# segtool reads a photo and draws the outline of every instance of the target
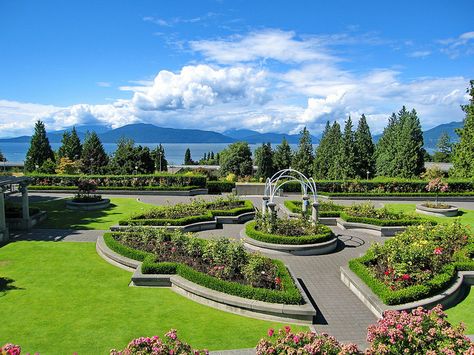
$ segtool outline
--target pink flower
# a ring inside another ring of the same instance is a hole
[[[439,247],[438,247],[434,249],[434,254],[437,255],[441,255],[443,253],[443,249]]]
[[[409,274],[403,274],[402,276],[402,280],[405,280],[406,281],[410,279],[411,278]]]
[[[272,337],[274,333],[274,329],[272,328],[270,328],[267,333],[269,337]]]
[[[297,344],[299,343],[300,339],[299,337],[295,335],[293,338],[294,343]]]
[[[290,326],[286,326],[284,327],[286,334],[289,334],[291,330]]]

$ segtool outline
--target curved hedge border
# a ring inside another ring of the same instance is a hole
[[[290,212],[295,213],[302,213],[302,203],[301,201],[289,200],[284,200],[284,205]],[[318,213],[319,217],[339,217],[341,213],[341,210],[343,210],[343,207],[341,206],[340,210],[326,211],[319,210]]]
[[[455,279],[457,271],[469,271],[474,270],[474,260],[471,259],[470,255],[474,254],[474,243],[463,249],[463,253],[458,254],[458,260],[451,264],[445,265],[440,273],[422,285],[414,285],[398,290],[392,290],[381,281],[374,276],[366,265],[375,259],[373,254],[368,252],[363,256],[349,261],[349,267],[386,305],[396,305],[420,300],[434,295],[446,289],[452,282]]]
[[[141,186],[137,187],[127,186],[100,186],[97,190],[104,191],[110,190],[139,191],[187,191],[201,188],[198,186]],[[32,185],[27,187],[30,190],[67,190],[76,191],[78,190],[77,186],[61,186],[53,185],[55,186],[39,185]]]
[[[380,226],[407,226],[421,224],[425,223],[434,225],[437,222],[424,219],[413,219],[415,218],[409,219],[410,218],[391,220],[386,220],[374,218],[350,216],[345,212],[340,212],[340,218],[347,222],[362,223],[375,225]]]
[[[253,221],[246,224],[245,228],[245,232],[247,236],[253,239],[263,242],[277,244],[300,245],[321,243],[329,240],[333,238],[334,236],[330,228],[321,224],[320,227],[324,229],[324,232],[320,234],[296,237],[292,236],[286,236],[267,233],[256,230],[255,227],[256,222]]]
[[[260,301],[274,303],[293,304],[297,305],[305,303],[301,295],[286,267],[281,261],[272,259],[272,261],[277,268],[277,275],[281,280],[284,291],[271,290],[262,288],[258,288],[234,282],[222,280],[217,278],[195,270],[185,264],[169,262],[155,262],[153,254],[137,250],[126,246],[115,240],[112,233],[105,233],[103,237],[106,244],[110,249],[123,256],[142,262],[142,273],[147,274],[177,274],[190,281],[213,290],[237,296]]]
[[[254,211],[254,206],[250,200],[244,200],[242,207],[237,207],[233,209],[227,210],[210,210],[202,215],[190,216],[174,219],[159,218],[153,219],[140,219],[140,215],[134,217],[126,220],[121,220],[117,223],[121,226],[139,226],[143,225],[152,226],[164,226],[166,225],[181,226],[193,223],[208,221],[213,220],[215,216],[235,216],[239,215],[243,213],[250,212]]]

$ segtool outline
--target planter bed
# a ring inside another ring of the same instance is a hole
[[[472,284],[474,279],[474,244],[472,232],[457,222],[450,225],[424,226],[412,226],[401,234],[381,245],[377,243],[372,245],[365,255],[349,261],[349,267],[341,267],[341,280],[377,315],[381,313],[386,309],[411,309],[421,305],[429,307],[441,302],[448,306],[459,300],[462,295],[461,283]]]
[[[99,237],[97,244],[97,249],[100,255],[113,264],[135,269],[131,282],[136,286],[146,286],[171,287],[174,291],[198,302],[227,311],[262,319],[311,324],[316,312],[303,291],[284,264],[276,260],[271,260],[277,269],[285,291],[260,288],[221,279],[196,270],[187,265],[174,262],[154,262],[154,255],[144,251],[137,250],[122,244],[114,238],[113,233],[106,233],[103,237]]]
[[[458,212],[458,207],[450,205],[448,208],[435,208],[424,206],[423,204],[420,204],[416,205],[416,212],[428,215],[439,217],[452,217],[457,216]]]
[[[255,229],[256,222],[249,222],[241,232],[241,236],[244,240],[246,246],[250,249],[256,250],[268,253],[279,254],[308,255],[317,255],[330,253],[336,249],[337,245],[337,239],[329,228],[329,227],[321,225],[321,228],[325,227],[320,234],[300,236],[287,236],[262,232]]]
[[[79,202],[72,200],[67,199],[69,200],[66,200],[66,208],[70,210],[87,211],[100,210],[108,208],[110,205],[110,199],[102,199],[98,201],[94,202]]]
[[[321,224],[334,226],[337,224],[336,221],[344,207],[339,205],[334,205],[336,209],[334,210],[321,210],[321,206],[327,203],[324,202],[320,203],[320,208],[318,212],[318,220]],[[302,212],[301,208],[302,202],[297,200],[285,200],[284,204],[280,204],[280,207],[283,212],[290,217],[295,218],[300,217]],[[308,210],[311,211],[311,206],[308,206]]]
[[[345,192],[337,193],[325,192],[319,191],[319,197],[324,199],[339,200],[383,200],[402,201],[406,200],[413,201],[426,201],[430,197],[435,197],[436,193],[402,193],[404,192],[396,193],[371,193],[367,192],[353,193],[343,193]],[[445,192],[440,200],[449,201],[474,201],[474,192],[452,192],[454,193]]]

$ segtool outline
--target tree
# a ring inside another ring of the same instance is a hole
[[[82,148],[81,161],[81,172],[88,174],[96,174],[105,173],[109,159],[100,140],[98,136],[95,132],[87,134]]]
[[[145,149],[140,146],[136,147],[133,140],[122,137],[119,140],[117,144],[117,148],[113,154],[109,164],[109,171],[114,174],[121,175],[138,174],[152,172],[154,167],[154,163],[152,159],[148,148]]]
[[[184,161],[184,165],[194,165],[194,162],[191,157],[191,152],[189,148],[187,148],[185,152]],[[205,158],[203,159],[208,160],[205,152],[204,157]]]
[[[61,157],[56,167],[55,172],[58,174],[65,174],[69,175],[78,173],[78,164],[76,164],[80,161],[73,161],[67,157]]]
[[[169,170],[168,169],[168,163],[165,156],[165,152],[164,147],[160,143],[155,149],[151,151],[151,157],[154,162],[155,166],[155,170],[157,170],[160,172]]]
[[[330,164],[329,157],[331,149],[329,143],[331,131],[331,126],[329,121],[327,121],[325,128],[322,135],[318,146],[315,152],[315,157],[313,167],[313,176],[317,179],[326,179],[328,175],[329,167]]]
[[[0,150],[0,162],[6,162],[7,161],[5,157],[4,156]]]
[[[365,178],[371,176],[375,176],[374,146],[371,133],[366,118],[363,113],[360,119],[354,136],[355,140],[355,154],[356,172],[356,176],[360,178]]]
[[[305,126],[300,133],[300,138],[298,148],[293,157],[292,162],[292,167],[297,170],[303,174],[307,177],[310,177],[312,172],[313,162],[314,159],[312,143],[310,133]]]
[[[350,115],[345,123],[344,132],[342,138],[342,144],[340,148],[340,160],[341,174],[343,179],[351,179],[355,178],[356,174],[355,146],[355,141],[352,121]]]
[[[257,166],[258,166],[256,174],[258,179],[265,179],[272,176],[274,174],[273,157],[274,154],[270,143],[263,143],[260,149],[258,156],[256,151],[255,160]]]
[[[220,172],[221,176],[226,176],[231,173],[239,177],[251,175],[253,171],[252,156],[250,148],[247,142],[237,142],[231,144],[225,149],[220,153]]]
[[[72,160],[74,161],[80,159],[80,158],[82,154],[82,145],[79,137],[75,128],[74,126],[71,131],[69,142],[68,157]]]
[[[342,148],[342,137],[341,128],[338,122],[336,120],[329,131],[328,138],[328,144],[327,142],[329,148],[327,153],[328,169],[326,178],[334,180],[341,179],[343,174],[342,167],[342,158],[341,154]]]
[[[288,169],[291,165],[292,157],[292,152],[288,142],[285,137],[282,140],[281,144],[277,146],[274,152],[273,157],[273,163],[274,169],[275,171],[279,171],[284,169]]]
[[[452,159],[453,163],[453,172],[456,177],[467,178],[474,178],[474,80],[470,80],[470,87],[467,91],[471,97],[469,103],[461,106],[466,115],[463,121],[463,127],[456,131],[459,137],[459,142],[454,147],[454,151]]]
[[[35,125],[35,131],[31,139],[29,150],[28,150],[25,163],[25,171],[32,171],[36,170],[44,164],[48,159],[54,162],[55,160],[54,153],[50,145],[49,140],[46,135],[45,124],[41,121],[37,121]]]
[[[65,131],[63,134],[61,141],[61,145],[58,150],[58,156],[60,159],[66,157],[69,159],[68,148],[69,143],[70,139],[70,135],[69,131]]]
[[[396,114],[392,113],[393,114],[389,117],[388,124],[384,129],[383,133],[376,146],[375,152],[376,168],[376,174],[379,176],[392,176],[394,171],[395,157],[397,146],[396,147],[397,136],[398,118]]]
[[[447,132],[443,132],[439,138],[437,142],[437,146],[438,150],[433,154],[433,160],[436,162],[450,162],[451,160],[452,148],[452,144],[450,138],[450,137]]]
[[[155,167],[155,163],[153,158],[152,157],[150,149],[147,147],[143,147],[140,145],[134,148],[136,159],[136,161],[137,173],[142,174],[149,174],[154,173]]]

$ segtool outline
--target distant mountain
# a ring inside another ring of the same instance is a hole
[[[265,143],[269,142],[273,144],[279,144],[285,137],[289,144],[297,144],[299,141],[299,135],[293,135],[289,134],[268,132],[269,133],[260,133],[256,131],[244,129],[237,130],[233,129],[222,132],[225,135],[241,141],[245,141],[251,144]],[[313,144],[319,143],[320,137],[318,136],[311,136]]]
[[[440,136],[445,132],[450,136],[451,142],[458,142],[459,138],[455,131],[457,129],[463,127],[463,121],[459,122],[452,122],[444,124],[439,125],[428,130],[423,132],[424,139],[425,149],[437,149],[436,145]]]
[[[237,140],[243,139],[243,138],[251,136],[261,134],[258,132],[253,130],[245,129],[230,129],[232,130],[227,130],[222,133],[224,135],[233,138]]]

